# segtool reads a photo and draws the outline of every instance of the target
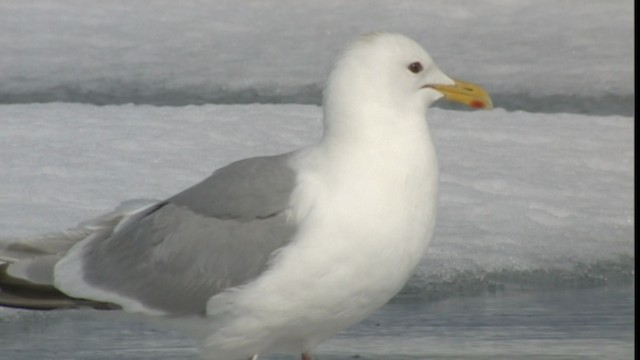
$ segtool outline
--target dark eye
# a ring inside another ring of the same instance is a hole
[[[423,69],[423,67],[421,63],[419,62],[414,62],[410,64],[406,67],[413,73],[417,73],[416,74],[422,71]]]

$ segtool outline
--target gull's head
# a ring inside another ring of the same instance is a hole
[[[373,33],[362,36],[351,45],[336,63],[325,89],[325,108],[332,107],[341,112],[350,112],[357,111],[356,103],[367,103],[370,110],[377,111],[387,108],[405,112],[410,111],[423,112],[433,103],[442,98],[461,103],[474,108],[488,108],[492,106],[490,97],[483,89],[476,85],[452,79],[443,73],[436,65],[431,57],[418,43],[403,35],[392,33]]]

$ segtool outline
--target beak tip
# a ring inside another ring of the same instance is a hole
[[[447,100],[461,103],[474,109],[493,109],[493,104],[488,92],[478,85],[458,80],[454,80],[454,85],[432,85],[431,87],[441,92]]]
[[[483,102],[479,100],[473,100],[470,104],[471,107],[474,108],[478,109],[487,108],[487,105]]]
[[[478,109],[492,109],[493,107],[492,101],[472,100],[469,105],[471,108]]]

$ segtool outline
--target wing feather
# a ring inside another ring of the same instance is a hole
[[[226,289],[244,284],[255,278],[268,268],[271,255],[291,241],[296,226],[288,221],[289,198],[295,186],[295,173],[288,164],[288,155],[242,159],[217,171],[204,181],[129,219],[127,224],[116,227],[118,231],[90,237],[79,244],[77,251],[72,251],[57,264],[55,269],[56,287],[72,296],[98,301],[114,302],[127,309],[127,298],[151,311],[173,314],[205,314],[207,299]],[[99,294],[116,294],[106,298]],[[79,267],[80,271],[70,271]]]

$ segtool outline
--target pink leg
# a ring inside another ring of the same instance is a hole
[[[312,360],[312,357],[310,353],[306,352],[305,352],[301,354],[301,360]]]

